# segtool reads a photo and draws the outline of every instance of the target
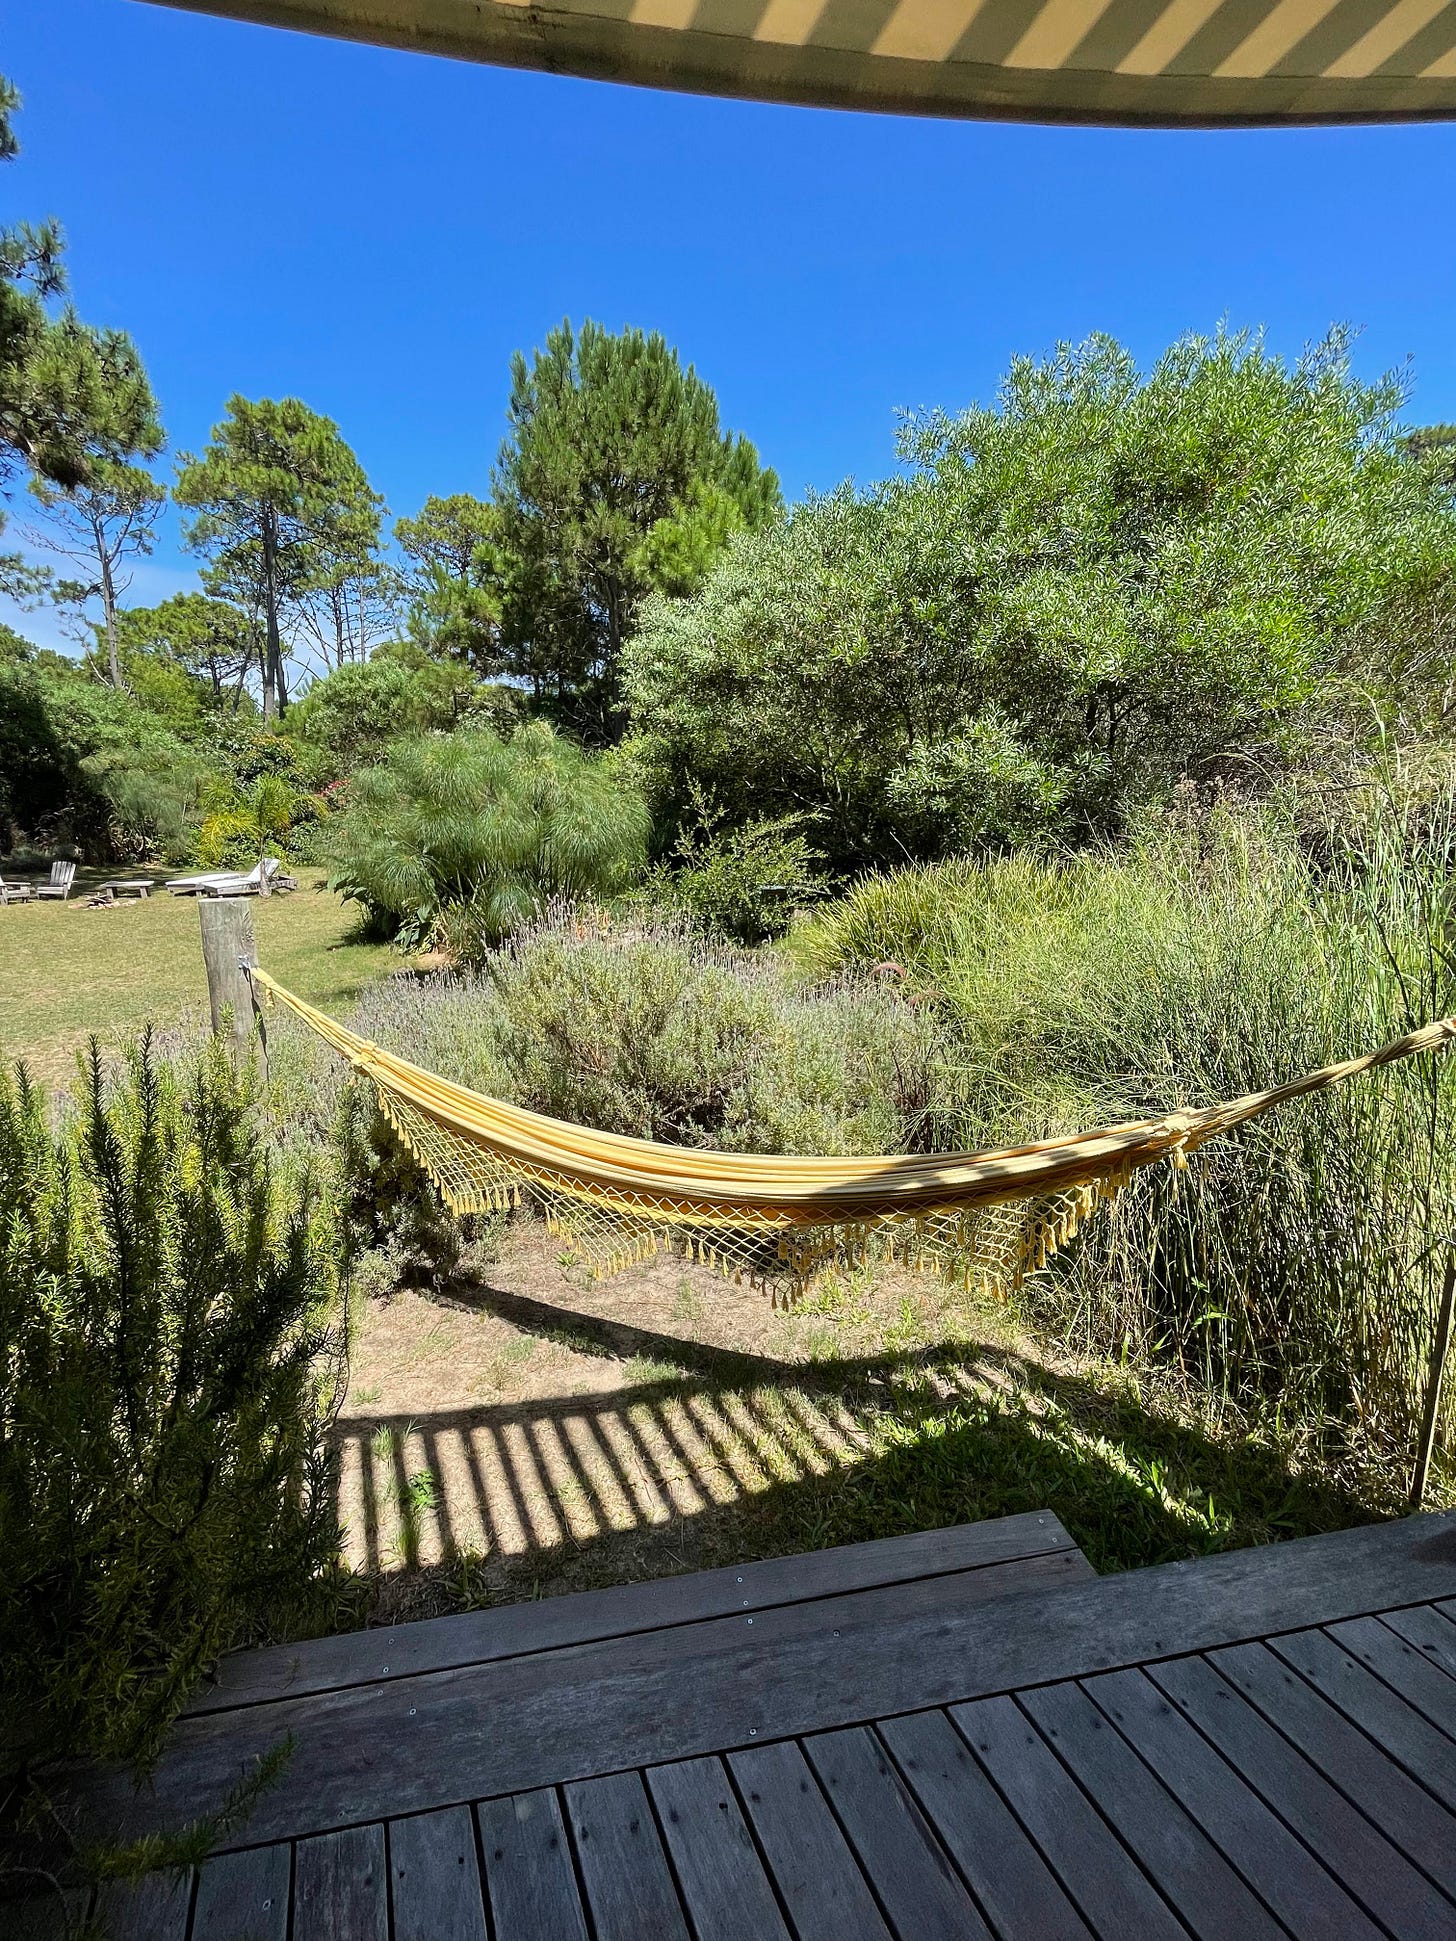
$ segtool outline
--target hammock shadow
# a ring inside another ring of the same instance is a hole
[[[1387,1508],[1292,1467],[1265,1443],[1211,1437],[1176,1418],[996,1346],[969,1357],[932,1349],[848,1361],[786,1365],[697,1347],[697,1372],[609,1391],[400,1417],[354,1416],[339,1421],[340,1500],[351,1562],[379,1576],[379,1617],[399,1617],[640,1579],[1048,1507],[1056,1512],[1097,1569],[1116,1569],[1371,1520]],[[654,1352],[687,1362],[687,1343],[637,1327],[571,1318],[617,1354]]]

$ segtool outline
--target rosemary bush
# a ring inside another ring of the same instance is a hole
[[[215,1044],[174,1068],[144,1036],[117,1075],[108,1076],[94,1040],[69,1105],[54,1118],[22,1069],[0,1076],[0,1681],[31,1702],[23,1721],[8,1709],[4,1762],[12,1774],[56,1754],[95,1754],[145,1765],[206,1667],[226,1648],[327,1621],[338,1542],[326,1433],[338,1375],[338,1226],[330,1201],[306,1168],[277,1163],[256,1128],[252,1083]]]

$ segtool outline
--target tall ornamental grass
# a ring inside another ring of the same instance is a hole
[[[1316,861],[1277,827],[1224,814],[1161,830],[1131,850],[1055,862],[1026,857],[870,880],[794,934],[789,952],[810,977],[879,961],[939,1017],[964,1143],[974,1146],[1051,1135],[1241,1095],[1378,1046],[1421,1023],[1456,1012],[1448,873],[1456,847],[1456,816],[1446,799],[1411,815],[1390,804]],[[1456,1199],[1451,1063],[1428,1056],[1282,1108],[1196,1153],[1184,1174],[1160,1167],[1143,1174],[1028,1293],[1040,1316],[1078,1346],[1143,1360],[1172,1360],[1218,1393],[1267,1406],[1336,1453],[1406,1457],[1417,1416]]]

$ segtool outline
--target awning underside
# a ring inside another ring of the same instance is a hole
[[[1436,118],[1456,115],[1456,0],[555,0],[550,7],[507,0],[160,0],[235,18],[496,63],[677,89],[878,110],[1019,119],[1179,125]]]

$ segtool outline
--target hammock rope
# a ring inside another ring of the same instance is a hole
[[[258,968],[248,971],[256,992],[290,1010],[375,1086],[385,1114],[456,1215],[489,1214],[530,1202],[599,1278],[662,1253],[677,1253],[780,1296],[795,1296],[825,1267],[892,1259],[910,1268],[949,1273],[968,1289],[1007,1296],[1074,1236],[1082,1222],[1141,1169],[1166,1162],[1180,1168],[1200,1145],[1287,1103],[1403,1059],[1443,1049],[1456,1038],[1456,1019],[1437,1020],[1366,1055],[1324,1067],[1271,1089],[1208,1106],[1003,1150],[830,1159],[733,1153],[674,1146],[578,1126],[489,1098],[393,1056],[311,1006]]]

